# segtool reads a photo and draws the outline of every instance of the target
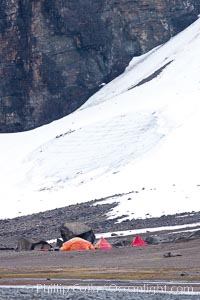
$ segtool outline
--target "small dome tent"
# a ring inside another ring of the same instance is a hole
[[[108,241],[102,237],[101,237],[97,243],[95,245],[95,249],[111,249],[112,247],[112,245],[108,243]]]
[[[136,236],[134,240],[132,241],[131,246],[146,246],[147,244],[140,236]]]
[[[78,237],[75,237],[67,241],[62,244],[62,247],[60,247],[60,251],[77,250],[85,250],[94,249],[94,247],[91,242],[88,241]]]

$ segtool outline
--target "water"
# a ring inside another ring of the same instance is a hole
[[[200,300],[200,293],[195,292],[181,291],[167,291],[161,290],[159,291],[154,288],[145,291],[136,287],[126,286],[117,286],[113,285],[107,286],[91,286],[93,285],[83,286],[76,285],[72,286],[52,285],[41,285],[34,286],[18,286],[12,287],[0,286],[0,300],[10,300],[14,299],[21,300],[29,300],[38,299],[51,300],[55,299],[62,300],[66,299],[71,300],[92,300],[90,299],[104,300],[108,299],[115,300],[119,300],[123,299],[128,300],[194,300]]]

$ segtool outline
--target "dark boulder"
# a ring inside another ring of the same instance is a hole
[[[32,242],[29,240],[25,238],[22,237],[18,239],[16,249],[14,250],[19,251],[24,251],[31,250],[32,248]]]
[[[10,247],[9,247],[6,245],[0,245],[0,251],[4,250],[5,251],[12,250],[16,250],[14,248]]]
[[[129,241],[131,240],[125,239],[118,239],[120,240],[116,240],[116,241],[112,243],[112,246],[118,248],[129,246],[131,242]]]
[[[56,247],[60,247],[59,248],[62,246],[63,242],[63,240],[59,239],[57,239],[56,243]]]
[[[17,245],[15,250],[18,251],[22,251],[39,250],[50,250],[52,247],[49,243],[43,240],[41,240],[37,242],[31,241],[26,238],[21,237],[21,238],[18,239]]]
[[[161,238],[156,236],[148,236],[145,240],[145,241],[147,244],[156,245],[160,243],[161,243]]]
[[[39,251],[51,250],[52,246],[47,242],[43,240],[41,240],[41,241],[33,243],[31,249],[32,250],[41,250]]]
[[[163,255],[165,259],[166,258],[173,257],[181,256],[183,255],[179,252],[170,252],[172,251],[168,252]]]
[[[82,223],[76,222],[69,223],[65,222],[60,228],[61,235],[64,242],[74,237],[79,237],[89,241],[93,244],[95,240],[95,236],[93,230],[87,225]]]
[[[189,237],[191,239],[193,239],[200,238],[200,230],[196,230],[198,231],[194,231]]]

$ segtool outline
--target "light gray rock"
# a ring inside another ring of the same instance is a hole
[[[32,241],[31,241],[26,238],[20,237],[22,238],[19,238],[17,242],[16,251],[27,251],[32,249]]]

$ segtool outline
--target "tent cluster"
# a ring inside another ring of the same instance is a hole
[[[82,250],[105,249],[111,249],[112,245],[104,238],[102,237],[95,243],[95,235],[91,227],[83,223],[77,222],[72,222],[70,223],[66,222],[60,226],[60,230],[62,239],[58,239],[55,247],[48,242],[41,240],[38,242],[29,240],[26,238],[22,237],[18,239],[17,245],[15,249],[16,251],[29,250],[51,251],[55,251]],[[136,236],[136,238],[132,241],[131,246],[139,246],[148,245],[141,238],[140,236]]]
[[[67,241],[62,244],[62,247],[60,247],[60,251],[77,250],[86,250],[103,249],[109,249],[113,247],[102,237],[100,239],[97,243],[93,246],[91,242],[88,241],[78,237],[75,237]]]
[[[62,244],[62,247],[60,247],[60,251],[77,250],[85,250],[104,249],[111,249],[112,247],[112,246],[105,238],[101,237],[93,247],[92,243],[79,237],[75,237],[67,241]],[[148,244],[144,241],[142,239],[140,236],[136,236],[134,240],[132,241],[131,246],[144,246]]]

